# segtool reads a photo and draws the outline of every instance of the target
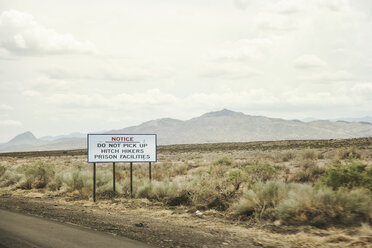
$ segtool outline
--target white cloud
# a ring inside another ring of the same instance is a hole
[[[17,127],[22,126],[22,123],[20,121],[14,120],[0,120],[0,126],[7,127]]]
[[[284,35],[288,33],[296,30],[298,25],[298,21],[297,23],[294,18],[289,15],[283,15],[279,13],[265,12],[263,12],[258,14],[256,18],[257,26],[258,30],[259,30],[265,33],[271,33],[277,35]]]
[[[208,66],[205,68],[203,68],[200,74],[201,77],[207,78],[222,79],[222,80],[229,79],[237,80],[247,78],[249,78],[260,75],[262,73],[257,70],[246,66],[242,66],[237,64],[226,64],[222,65],[212,65]]]
[[[323,83],[333,82],[337,82],[350,81],[357,79],[356,78],[353,74],[347,71],[345,71],[339,70],[341,71],[329,72],[321,72],[314,74],[308,75],[305,77],[301,77],[300,80],[309,81],[315,81]]]
[[[305,54],[307,55],[303,55],[294,60],[294,67],[300,69],[311,69],[324,67],[327,65],[326,62],[325,62],[315,55],[309,54]]]
[[[284,91],[278,91],[274,89],[261,88],[259,87],[242,91],[226,89],[223,91],[216,91],[208,93],[195,93],[184,98],[177,100],[181,102],[177,106],[187,102],[188,106],[201,107],[208,109],[228,108],[237,109],[246,109],[250,111],[260,110],[265,115],[270,112],[297,112],[301,114],[311,116],[307,113],[318,111],[324,111],[325,105],[327,108],[327,113],[332,115],[332,110],[342,111],[343,108],[353,109],[356,106],[367,106],[372,104],[372,83],[359,83],[350,88],[350,84],[345,83],[332,88],[316,89],[319,87],[305,89],[298,87]]]
[[[367,99],[372,102],[372,97],[371,99],[372,93],[372,83],[358,83],[351,87],[351,92],[358,96],[363,97]]]
[[[318,0],[318,6],[325,8],[329,10],[337,12],[342,10],[346,8],[348,5],[348,1],[346,0]]]
[[[263,105],[267,106],[279,102],[279,97],[263,89],[253,89],[248,91],[239,91],[239,92],[228,90],[224,92],[198,93],[193,94],[185,98],[186,102],[190,102],[192,104],[219,108],[225,106],[231,108],[239,108],[247,106],[254,107],[252,106]]]
[[[0,104],[0,110],[4,110],[2,111],[6,110],[5,111],[9,110],[13,110],[14,108],[8,105],[4,104]]]
[[[5,49],[0,47],[0,60],[14,60],[13,56],[12,55],[9,51]]]
[[[50,78],[59,80],[64,79],[82,79],[97,80],[120,81],[128,81],[135,82],[158,78],[161,78],[170,76],[172,70],[169,68],[152,66],[138,65],[136,66],[132,64],[129,65],[125,63],[123,64],[117,64],[111,63],[109,64],[99,64],[95,69],[84,70],[84,68],[75,68],[63,69],[54,67],[42,71],[42,73]]]
[[[126,93],[118,95],[113,98],[115,104],[120,106],[120,104],[131,104],[148,106],[149,105],[162,105],[173,104],[177,102],[178,98],[171,94],[165,93],[160,90],[156,88],[155,89],[151,89],[144,92],[135,92],[131,94]]]
[[[217,51],[211,51],[208,56],[213,60],[224,62],[227,61],[235,61],[252,60],[256,60],[265,58],[266,53],[269,48],[274,44],[274,40],[268,38],[264,38],[260,39],[259,38],[255,39],[242,39],[232,42],[228,42],[222,45],[221,49]]]
[[[22,92],[22,95],[29,97],[31,97],[40,96],[41,94],[40,92],[33,90],[26,90]]]
[[[355,104],[355,99],[351,96],[343,94],[334,94],[334,92],[321,92],[305,93],[296,91],[289,92],[283,95],[285,98],[285,103],[290,105],[297,106],[299,110],[302,108],[306,109],[306,108],[310,109],[314,108],[315,109],[324,108],[325,105],[329,108],[335,107],[348,106]]]
[[[274,5],[273,10],[274,11],[281,14],[290,15],[298,13],[304,9],[304,7],[305,7],[303,2],[298,0],[281,0],[276,4]]]
[[[48,103],[65,107],[80,108],[97,108],[108,107],[112,106],[112,103],[107,99],[101,95],[96,93],[96,94],[89,95],[72,93],[70,94],[63,94],[59,93],[61,94],[54,94],[51,96],[47,98]]]
[[[45,27],[41,24],[35,21],[34,17],[30,14],[14,10],[1,12],[0,19],[0,47],[4,48],[10,52],[20,55],[34,55],[55,54],[78,53],[95,53],[95,47],[93,43],[89,41],[82,42],[77,40],[72,34],[61,34],[52,29]]]
[[[141,107],[151,105],[165,105],[174,103],[177,99],[175,96],[162,92],[158,89],[150,89],[143,92],[138,92],[117,94],[109,97],[98,94],[87,95],[85,94],[74,94],[76,93],[68,94],[55,94],[47,98],[47,101],[51,104],[57,105],[62,107],[85,108],[121,108],[124,106],[130,106]]]
[[[233,0],[233,4],[239,9],[244,10],[248,7],[248,1],[250,0]]]

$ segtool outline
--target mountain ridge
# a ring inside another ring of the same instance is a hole
[[[105,132],[105,133],[140,134],[156,133],[158,138],[158,144],[162,145],[181,144],[210,143],[262,141],[289,140],[330,139],[352,138],[365,137],[372,137],[372,125],[368,123],[322,120],[316,120],[308,122],[304,122],[299,120],[287,120],[279,118],[271,118],[263,116],[248,115],[241,112],[237,112],[226,109],[218,111],[209,112],[187,120],[179,120],[171,118],[163,118],[147,121],[135,126]],[[22,135],[29,138],[30,143],[22,147],[18,144],[14,149],[14,144],[10,142],[0,145],[0,151],[18,150],[19,151],[23,149],[28,150],[73,149],[86,148],[86,138],[79,134],[80,137],[69,137],[69,135],[59,135],[60,139],[47,138],[51,140],[45,140],[37,139],[31,132],[27,132]]]

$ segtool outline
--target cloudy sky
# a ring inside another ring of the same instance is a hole
[[[114,0],[105,1],[91,0],[58,1],[54,0],[0,0],[0,142],[5,142],[21,132],[32,131],[36,136],[53,135],[114,129],[135,125],[147,120],[165,117],[188,119],[208,112],[226,108],[248,114],[283,118],[288,119],[353,117],[372,116],[372,0],[289,0],[138,0],[134,1]]]

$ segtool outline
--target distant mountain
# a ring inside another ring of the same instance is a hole
[[[319,120],[319,119],[311,117],[307,117],[309,118],[305,118],[300,121],[306,122],[309,122]]]
[[[86,134],[75,133],[68,135],[62,135],[53,137],[49,136],[38,139],[30,132],[26,132],[16,136],[8,142],[0,144],[0,151],[4,152],[11,151],[33,151],[54,150],[73,149],[86,148]]]
[[[224,109],[220,111],[207,113],[199,117],[184,121],[169,119],[160,119],[147,122],[140,125],[112,131],[110,133],[154,133],[158,134],[158,143],[163,145],[174,144],[182,144],[203,143],[226,142],[268,141],[269,140],[324,139],[363,137],[372,137],[372,126],[364,123],[335,122],[327,121],[312,121],[307,123],[296,120],[288,120],[258,116],[246,115],[243,113]]]
[[[36,146],[41,145],[45,142],[42,141],[37,139],[30,131],[23,133],[16,136],[8,142],[0,145],[0,151],[5,150],[22,150],[26,148],[31,148]]]
[[[79,138],[84,138],[88,135],[84,133],[75,132],[67,135],[50,136],[44,136],[39,138],[40,140],[49,141],[54,141],[62,139]]]
[[[349,117],[339,118],[331,119],[330,121],[336,122],[337,121],[351,122],[355,122],[368,123],[366,124],[371,123],[372,125],[372,116],[364,116],[366,117],[354,118]],[[304,122],[308,122],[320,120],[315,118],[309,117],[310,118],[305,118],[301,120]]]
[[[38,143],[38,140],[32,133],[28,131],[28,132],[23,133],[16,136],[8,142],[8,144],[15,145],[33,145]]]
[[[106,133],[139,134],[148,134],[153,133],[157,134],[159,145],[179,144],[210,143],[227,142],[240,142],[259,141],[282,140],[317,139],[332,139],[345,138],[372,137],[372,124],[368,123],[358,122],[320,120],[305,122],[297,120],[285,120],[283,119],[249,115],[239,112],[224,109],[220,111],[210,112],[186,121],[168,118],[164,118],[145,122],[139,125],[111,131]],[[68,136],[56,136],[60,139],[43,138],[43,140],[37,139],[30,133],[28,132],[17,136],[7,143],[0,145],[0,151],[53,150],[86,148],[86,139],[85,134],[74,138],[74,135]]]
[[[334,120],[340,121],[355,122],[370,123],[372,124],[372,116],[364,116],[366,117],[356,118],[338,118]]]

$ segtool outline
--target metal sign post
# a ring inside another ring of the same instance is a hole
[[[115,175],[115,162],[113,162],[113,192],[115,193],[116,192],[116,188],[115,181],[116,180]]]
[[[93,166],[93,201],[96,202],[96,163],[94,163]]]
[[[134,163],[130,162],[130,196],[132,199],[133,189],[133,172],[132,170],[133,164]]]
[[[151,162],[149,162],[149,177],[150,183],[152,179],[151,170]]]

